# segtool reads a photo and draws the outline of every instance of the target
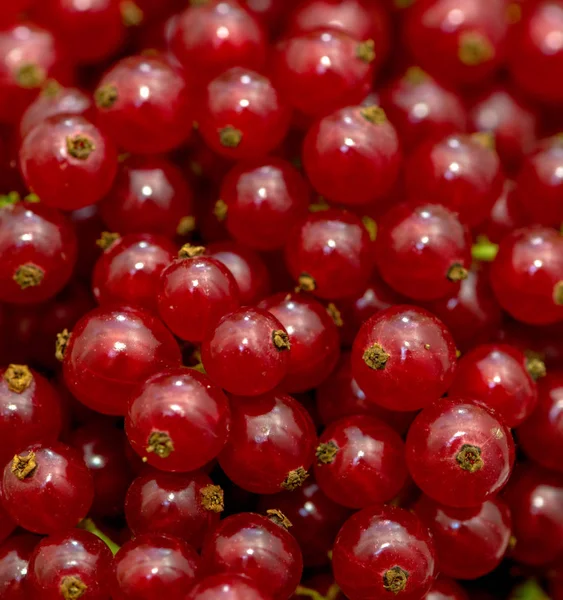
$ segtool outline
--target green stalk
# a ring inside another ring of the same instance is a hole
[[[107,536],[97,527],[92,519],[86,518],[77,526],[95,535],[100,539],[108,546],[114,556],[119,550],[121,548]]]

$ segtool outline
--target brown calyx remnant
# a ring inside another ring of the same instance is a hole
[[[120,5],[120,10],[123,24],[127,27],[131,27],[138,26],[142,23],[144,16],[142,9],[132,0],[123,0]]]
[[[362,222],[368,233],[371,242],[375,242],[377,237],[377,233],[378,229],[375,220],[367,216],[362,216]]]
[[[477,143],[483,147],[490,150],[495,150],[496,147],[495,136],[493,132],[485,131],[480,131],[482,132],[477,132],[470,135],[471,140]]]
[[[424,348],[427,350],[430,350],[431,347],[430,344],[424,344]]]
[[[19,285],[22,290],[40,285],[44,276],[44,270],[36,265],[29,262],[18,267],[13,276],[13,280]]]
[[[356,51],[356,56],[361,60],[366,63],[370,63],[374,61],[376,57],[374,40],[370,39],[362,42],[357,46]]]
[[[537,355],[532,353],[531,355],[527,356],[526,361],[526,368],[530,376],[536,381],[541,378],[546,376],[546,366],[543,360]]]
[[[561,306],[563,305],[563,280],[561,280],[556,283],[554,287],[553,295],[553,299],[555,304]]]
[[[87,136],[79,134],[66,137],[66,145],[68,153],[73,157],[79,160],[86,160],[95,149],[95,145],[92,139]]]
[[[459,358],[461,356],[461,352],[460,350],[456,348],[456,358]]]
[[[4,373],[4,379],[7,383],[9,390],[16,393],[21,394],[30,386],[33,381],[33,376],[27,365],[10,364]]]
[[[30,476],[37,467],[36,454],[31,450],[26,456],[20,455],[15,455],[12,462],[11,471],[19,480],[23,480],[27,477]]]
[[[271,521],[287,530],[292,526],[291,521],[278,509],[267,509],[266,513],[268,517]]]
[[[316,456],[319,465],[322,464],[329,464],[333,462],[335,457],[339,450],[337,444],[331,440],[326,443],[322,443],[317,447],[316,452]]]
[[[467,31],[461,35],[458,50],[458,57],[463,64],[467,66],[477,66],[492,59],[494,55],[494,49],[487,37],[476,31]]]
[[[398,566],[395,566],[387,570],[383,576],[383,581],[384,589],[393,593],[397,594],[405,589],[409,575],[409,573]]]
[[[230,125],[227,126],[219,130],[219,139],[222,146],[230,148],[236,148],[240,144],[243,135],[241,131],[237,129]]]
[[[337,327],[342,327],[344,323],[340,312],[334,303],[330,302],[327,306],[326,310],[329,315]]]
[[[94,93],[94,97],[96,105],[100,108],[110,108],[114,105],[118,98],[118,94],[117,87],[112,84],[106,84],[96,89]]]
[[[226,219],[228,211],[228,205],[220,198],[215,204],[213,209],[213,213],[217,220],[222,221]]]
[[[384,110],[380,107],[375,105],[371,105],[360,110],[360,115],[364,118],[369,122],[373,124],[381,124],[386,122],[387,118]]]
[[[216,513],[224,512],[224,491],[220,486],[211,484],[201,488],[200,493],[202,498],[201,503],[205,510]]]
[[[190,5],[193,6],[203,6],[207,4],[208,4],[209,0],[189,0]]]
[[[81,579],[77,577],[73,576],[66,576],[62,578],[60,588],[61,593],[64,600],[76,600],[80,598],[85,594],[87,589],[87,585],[83,583]]]
[[[454,282],[458,282],[467,279],[468,275],[468,270],[459,263],[453,263],[448,270],[447,277],[450,281]]]
[[[299,289],[300,291],[311,292],[316,289],[316,285],[315,281],[312,276],[306,273],[302,273],[298,279]]]
[[[70,340],[71,335],[68,330],[69,329],[64,329],[62,332],[57,334],[55,353],[55,357],[62,362],[64,358],[65,352]]]
[[[366,349],[363,354],[363,359],[367,366],[375,370],[383,370],[385,367],[390,355],[385,351],[381,345],[376,343]]]
[[[272,340],[274,345],[279,352],[291,349],[290,348],[290,343],[288,334],[282,330],[274,330],[272,333]]]
[[[154,453],[161,458],[167,458],[174,450],[173,442],[167,433],[156,431],[154,431],[150,436],[148,440],[148,444],[145,450],[150,453]]]
[[[461,468],[471,473],[477,472],[483,468],[484,462],[481,456],[481,448],[468,444],[464,444],[456,456],[456,460]]]
[[[281,487],[286,490],[291,491],[298,489],[309,476],[308,472],[302,467],[298,467],[298,468],[289,472],[285,480],[281,483]]]
[[[194,246],[188,243],[183,245],[180,249],[178,255],[179,258],[192,258],[200,256],[205,253],[205,246]]]
[[[54,98],[60,93],[63,88],[56,80],[52,79],[48,79],[45,83],[42,88],[41,94],[46,97],[50,98]]]
[[[181,236],[186,236],[193,232],[196,224],[194,216],[186,216],[181,218],[177,226],[176,233]]]
[[[511,25],[515,24],[521,20],[522,14],[522,9],[520,3],[514,2],[509,4],[506,8],[506,19],[510,26]]]
[[[119,234],[115,232],[109,232],[105,231],[101,233],[100,238],[96,241],[96,245],[105,251],[112,246],[114,242],[120,238]]]
[[[429,78],[428,74],[424,70],[417,66],[413,66],[408,68],[402,80],[414,85],[418,85],[428,80]]]
[[[19,86],[24,88],[31,89],[40,87],[45,82],[46,74],[43,68],[35,64],[30,63],[21,66],[17,71],[15,77]]]

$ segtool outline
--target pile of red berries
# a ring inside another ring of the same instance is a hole
[[[391,600],[544,599],[563,600],[563,0],[3,0],[0,4],[0,478],[0,600]]]

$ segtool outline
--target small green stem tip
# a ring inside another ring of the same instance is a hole
[[[328,590],[326,596],[323,595],[317,591],[303,586],[298,586],[295,592],[295,596],[301,596],[305,598],[310,598],[313,600],[335,600],[340,592],[340,588],[336,584],[332,584]]]
[[[78,527],[91,533],[95,535],[106,544],[114,555],[119,551],[120,547],[107,536],[97,527],[92,519],[86,517],[78,526]]]
[[[549,600],[549,597],[535,579],[531,578],[513,588],[508,600]]]
[[[477,243],[472,246],[472,256],[474,260],[483,261],[489,262],[494,260],[498,252],[498,245],[491,242],[487,238],[483,239],[479,239]]]

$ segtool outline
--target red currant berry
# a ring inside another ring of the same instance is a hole
[[[222,156],[238,160],[262,157],[279,145],[287,133],[290,121],[291,112],[287,105],[281,100],[271,81],[259,73],[239,67],[234,67],[210,81],[207,86],[199,123],[199,130],[203,138],[210,148]]]
[[[556,230],[538,227],[529,227],[516,230],[504,238],[499,247],[499,251],[493,263],[490,274],[491,283],[496,296],[501,306],[515,318],[526,323],[538,325],[555,323],[563,319],[563,238]]]
[[[503,190],[493,206],[487,220],[479,226],[478,231],[483,235],[491,242],[498,243],[506,236],[516,229],[526,226],[530,222],[530,217],[525,212],[518,198],[517,187],[514,181],[509,180],[505,180]]]
[[[387,600],[392,593],[406,600],[422,599],[431,586],[436,574],[435,550],[429,532],[416,516],[403,509],[387,506],[376,506],[363,509],[356,513],[345,522],[338,535],[333,550],[333,571],[337,583],[350,600]]]
[[[153,600],[159,594],[166,598],[182,598],[186,592],[198,579],[200,568],[200,558],[194,549],[182,540],[171,536],[155,534],[143,534],[124,544],[116,555],[114,561],[114,586],[111,591],[113,600]]]
[[[178,228],[193,221],[192,210],[192,192],[180,170],[164,158],[135,156],[127,159],[120,164],[114,186],[110,192],[100,204],[100,211],[104,221],[110,230],[118,232],[122,235],[129,233],[146,233],[161,234],[171,238],[177,234]]]
[[[68,532],[58,533],[45,538],[36,546],[30,558],[26,583],[29,594],[43,600],[70,600],[83,597],[93,600],[109,600],[111,591],[110,586],[112,555],[106,544],[93,534],[77,529]]]
[[[207,577],[194,586],[185,597],[185,600],[272,600],[271,596],[254,584],[252,580],[246,577],[232,573],[223,573]]]
[[[154,154],[168,151],[178,146],[188,138],[192,129],[194,111],[187,83],[182,73],[164,58],[143,55],[125,58],[118,62],[102,77],[94,94],[100,123],[111,133],[111,137],[119,147],[129,152],[145,154]]]
[[[165,368],[178,366],[181,360],[180,351],[175,339],[160,321],[150,313],[137,308],[110,306],[96,309],[86,314],[77,324],[70,335],[65,331],[58,337],[57,352],[58,358],[63,361],[63,371],[66,384],[73,395],[87,406],[99,412],[120,415],[125,414],[128,401],[137,387],[153,374]]]
[[[176,535],[189,543],[195,548],[201,548],[205,534],[219,521],[220,514],[224,509],[224,494],[220,486],[214,485],[211,479],[205,474],[197,471],[187,474],[164,473],[155,471],[142,475],[133,481],[127,493],[125,505],[125,514],[129,527],[134,535],[153,533]]]
[[[538,381],[538,392],[539,400],[537,408],[532,414],[517,430],[517,436],[522,448],[527,455],[544,467],[557,471],[562,472],[563,466],[560,460],[563,450],[563,371],[549,373]]]
[[[439,576],[434,582],[430,590],[425,597],[425,600],[468,600],[469,598],[464,589],[457,583],[453,580],[442,576]]]
[[[76,237],[71,225],[63,215],[41,203],[19,202],[0,207],[0,253],[2,260],[0,271],[0,300],[4,302],[23,304],[42,302],[50,298],[62,289],[70,278],[76,261],[77,247]]]
[[[220,389],[212,384],[208,377],[192,369],[181,367],[161,372],[148,379],[133,397],[128,410],[125,425],[127,436],[136,453],[151,465],[165,471],[191,471],[201,467],[217,456],[225,444],[229,431],[229,407],[227,399]]]
[[[509,509],[505,502],[498,497],[485,501],[482,505],[470,508],[453,508],[440,505],[424,495],[414,507],[414,512],[432,532],[441,574],[458,579],[473,579],[481,577],[494,570],[500,563],[508,547],[511,534],[511,522]]]
[[[28,596],[26,594],[29,559],[40,538],[30,534],[22,534],[12,536],[0,546],[0,588],[3,600],[26,600]]]
[[[290,361],[290,339],[282,324],[269,312],[256,308],[243,308],[224,316],[213,330],[209,331],[202,343],[201,352],[203,365],[212,380],[230,393],[241,395],[256,396],[269,391],[276,387],[287,374]]]
[[[369,91],[373,77],[375,60],[374,41],[370,39],[363,41],[343,32],[322,29],[309,33],[303,33],[284,39],[275,47],[272,66],[273,80],[283,96],[291,106],[309,117],[321,117],[341,108],[358,104],[363,100]]]
[[[410,67],[402,76],[392,81],[381,93],[381,104],[399,133],[401,142],[407,151],[411,151],[422,142],[432,140],[438,140],[448,135],[466,130],[467,115],[460,96],[454,92],[444,87],[419,67]]]
[[[482,223],[488,216],[503,187],[503,179],[500,162],[488,134],[473,134],[471,135],[452,135],[437,142],[431,141],[422,145],[413,153],[405,167],[407,195],[412,199],[431,198],[433,203],[440,204],[457,213],[461,222],[471,227]]]
[[[26,184],[46,205],[65,210],[77,209],[96,203],[110,190],[116,174],[117,166],[117,154],[112,142],[99,128],[80,115],[58,115],[42,121],[32,129],[23,140],[19,153],[20,167]]]
[[[271,594],[274,600],[285,600],[293,593],[301,577],[303,566],[302,556],[297,541],[283,526],[264,516],[252,513],[240,513],[222,520],[210,533],[205,540],[202,555],[204,571],[209,574],[230,573],[246,576],[260,588]],[[277,515],[273,515],[273,519],[278,519]]]
[[[230,480],[243,489],[259,494],[272,494],[286,489],[290,491],[299,487],[308,476],[307,471],[313,461],[317,441],[315,428],[312,420],[304,406],[292,397],[281,393],[271,393],[256,397],[231,397],[231,429],[228,441],[219,457],[219,463]]]
[[[332,422],[319,438],[314,471],[316,480],[325,494],[334,501],[351,508],[358,509],[376,503],[382,503],[392,500],[404,486],[408,476],[404,455],[404,445],[399,435],[388,425],[376,418],[364,415],[356,415]]]
[[[205,249],[187,244],[180,249],[179,257],[162,270],[158,287],[158,310],[161,317],[174,334],[183,339],[193,342],[200,342],[213,330],[220,318],[238,308],[239,304],[239,295],[236,281],[228,269],[219,260],[202,255]]]
[[[213,78],[231,67],[239,66],[256,69],[262,68],[266,55],[266,34],[256,19],[243,8],[237,0],[211,0],[206,2],[196,2],[179,15],[174,24],[170,39],[170,46],[174,55],[187,71],[203,79]]]
[[[442,396],[448,389],[453,379],[456,366],[456,351],[452,337],[441,321],[423,309],[402,305],[398,305],[382,311],[370,318],[361,328],[354,342],[351,359],[354,378],[371,401],[388,409],[410,411],[422,408]]]
[[[94,492],[92,477],[80,454],[74,449],[59,443],[48,446],[34,445],[14,457],[4,468],[2,485],[4,507],[15,522],[23,528],[36,533],[49,534],[73,527],[88,513],[93,500]]]
[[[376,106],[344,108],[321,119],[308,132],[304,142],[303,153],[304,166],[309,179],[319,194],[336,203],[353,206],[371,203],[387,195],[395,183],[399,172],[401,156],[397,134],[393,126],[387,119],[382,109]]]
[[[344,210],[330,209],[310,214],[300,225],[295,227],[290,233],[286,243],[285,260],[290,273],[304,291],[310,291],[322,298],[339,298],[353,296],[365,289],[373,270],[372,243],[367,229],[357,216]]]
[[[481,404],[471,401],[453,397],[440,400],[424,409],[416,418],[410,428],[406,442],[406,457],[410,474],[422,491],[436,501],[452,507],[471,507],[479,505],[499,491],[508,481],[514,460],[514,445],[510,431],[497,417]]]

